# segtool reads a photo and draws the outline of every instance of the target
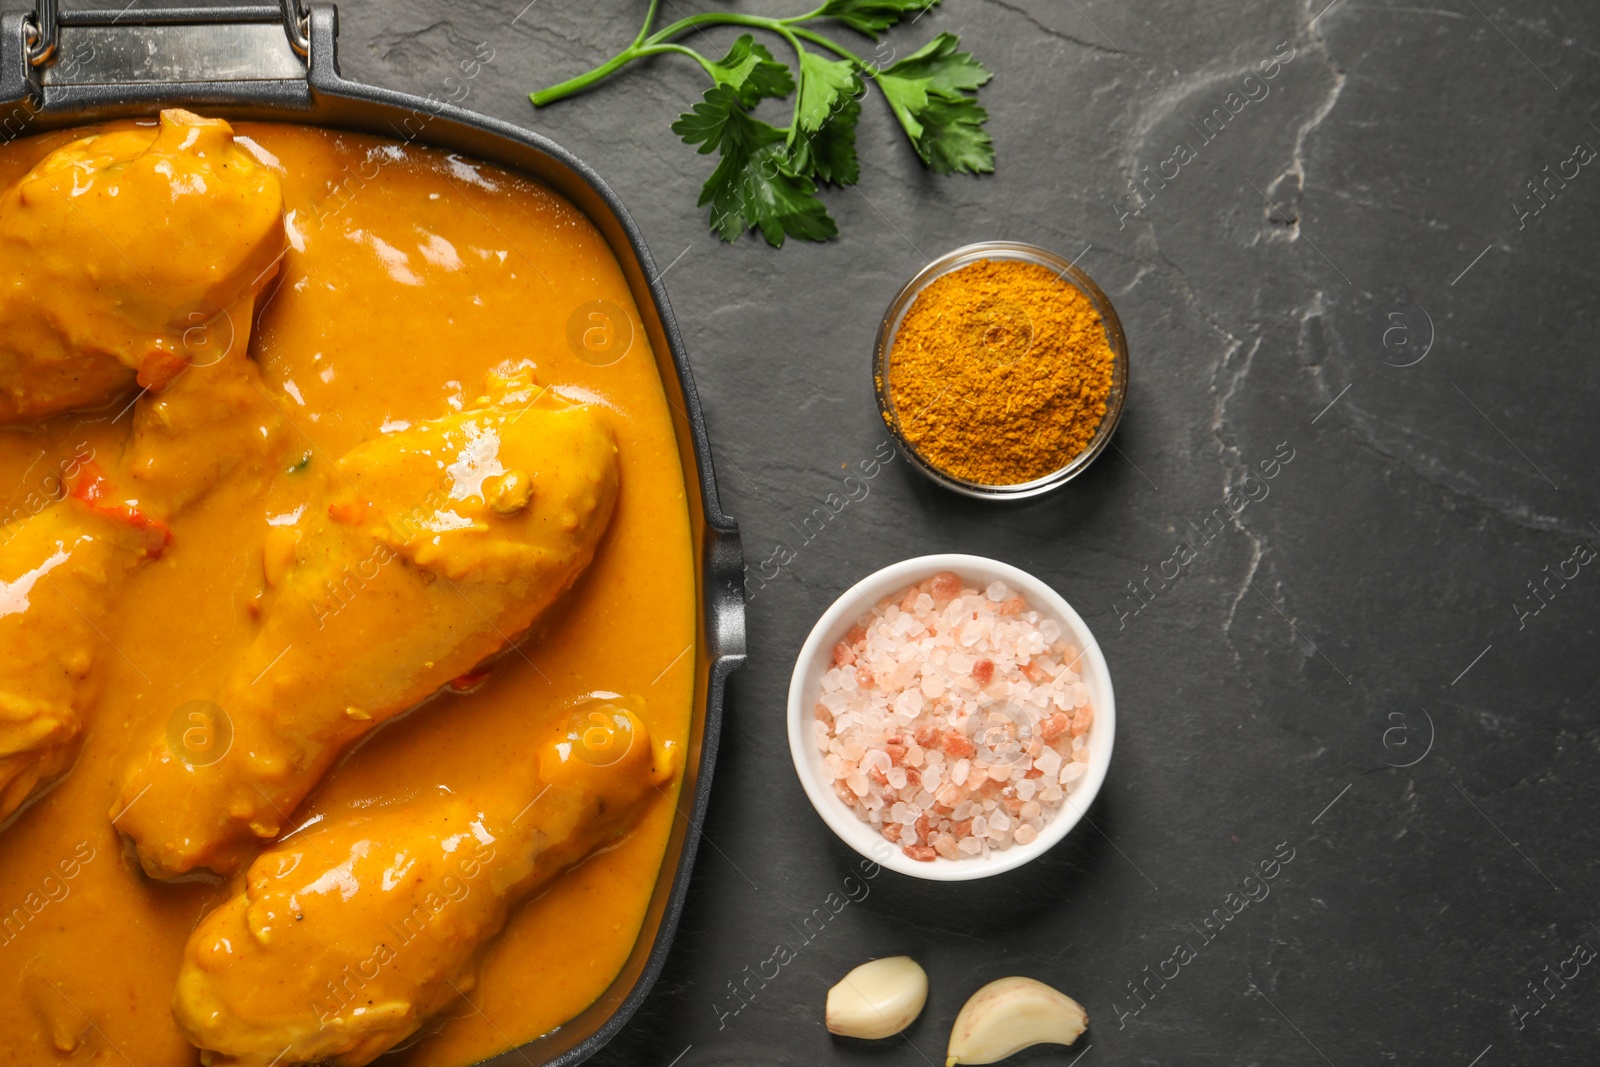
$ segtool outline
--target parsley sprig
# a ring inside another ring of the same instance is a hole
[[[992,75],[948,33],[942,33],[916,52],[886,66],[863,57],[811,26],[830,19],[873,39],[908,15],[932,9],[940,0],[827,0],[811,12],[784,19],[724,11],[697,13],[654,30],[659,0],[651,0],[642,29],[627,48],[591,71],[530,95],[539,108],[588,88],[638,58],[674,53],[695,59],[712,81],[701,100],[674,122],[671,129],[702,154],[718,153],[718,164],[703,187],[698,205],[710,207],[710,227],[728,242],[753,229],[777,248],[788,237],[819,242],[835,236],[838,230],[817,192],[822,185],[848,186],[860,180],[855,133],[868,80],[877,84],[921,160],[936,173],[988,173],[994,170],[994,152],[976,92]],[[799,78],[750,33],[741,34],[722,58],[711,60],[679,40],[710,25],[729,25],[767,32],[783,40],[795,53]],[[753,116],[763,99],[785,99],[794,94],[790,125],[780,128]]]

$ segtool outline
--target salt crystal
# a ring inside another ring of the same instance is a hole
[[[1036,784],[1034,780],[1025,778],[1016,783],[1016,794],[1018,798],[1026,801],[1031,800],[1035,793],[1037,788]]]
[[[924,788],[929,791],[936,791],[943,780],[942,766],[931,766],[923,771],[921,779]]]
[[[1037,838],[1038,834],[1034,827],[1025,824],[1017,828],[1014,834],[1014,839],[1018,845],[1026,845],[1031,843]]]
[[[1010,817],[1003,812],[997,810],[989,819],[988,824],[991,831],[996,830],[1003,832],[1009,829],[1012,825]]]
[[[859,796],[865,796],[868,791],[868,782],[866,776],[858,772],[847,776],[846,783],[852,792]]]
[[[886,772],[886,778],[890,787],[896,790],[903,789],[907,782],[906,770],[902,767],[893,767]]]
[[[958,844],[958,848],[961,853],[968,855],[975,855],[981,850],[982,846],[977,838],[973,837],[967,837],[961,839]]]
[[[946,689],[945,678],[938,671],[925,671],[922,678],[921,687],[922,694],[931,699],[936,699],[943,695]]]
[[[1008,599],[1010,595],[1010,590],[1003,582],[995,581],[988,586],[985,593],[988,600],[998,603]]]
[[[1087,765],[1081,762],[1070,762],[1059,772],[1059,780],[1063,785],[1072,782],[1079,778],[1085,773]]]
[[[972,818],[971,832],[974,837],[982,837],[987,833],[988,825],[988,820],[982,815]]]
[[[970,760],[963,758],[955,762],[951,769],[950,780],[957,785],[964,784],[967,780],[971,767]]]

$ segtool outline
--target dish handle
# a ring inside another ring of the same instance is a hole
[[[707,621],[711,658],[724,664],[728,671],[745,663],[747,653],[744,574],[745,566],[740,535],[736,522],[723,516],[719,525],[708,525],[705,563],[708,580]]]

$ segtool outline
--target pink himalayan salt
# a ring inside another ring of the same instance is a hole
[[[1079,650],[1061,639],[1060,623],[1043,617],[1000,581],[979,592],[947,572],[881,600],[834,649],[817,704],[816,739],[842,802],[916,860],[972,858],[1033,841],[1086,771],[1094,715],[1078,671]]]

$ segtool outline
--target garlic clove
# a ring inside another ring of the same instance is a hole
[[[1041,1043],[1071,1045],[1088,1025],[1087,1015],[1080,1004],[1046,984],[1027,977],[1006,977],[990,983],[973,994],[957,1016],[948,1046],[946,1067],[996,1063],[1023,1049]]]
[[[907,955],[873,960],[855,968],[829,990],[826,1001],[825,1018],[827,1029],[836,1035],[868,1039],[886,1038],[901,1032],[915,1020],[925,1006],[928,990],[928,978],[922,967]]]

